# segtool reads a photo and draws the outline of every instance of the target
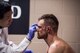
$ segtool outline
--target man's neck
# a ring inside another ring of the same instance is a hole
[[[45,41],[48,45],[49,47],[53,42],[54,44],[54,42],[57,38],[57,34],[52,34],[54,35],[48,35],[47,39],[45,39]]]

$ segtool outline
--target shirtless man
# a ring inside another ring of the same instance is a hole
[[[37,31],[38,35],[37,38],[40,39],[44,39],[48,46],[49,47],[47,53],[75,53],[72,48],[71,48],[69,44],[68,44],[63,40],[57,36],[57,34],[59,23],[56,17],[52,14],[46,14],[42,16],[38,19],[38,26]]]

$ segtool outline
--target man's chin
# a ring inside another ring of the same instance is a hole
[[[39,39],[44,39],[41,37],[36,37]]]

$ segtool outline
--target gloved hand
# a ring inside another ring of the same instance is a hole
[[[33,53],[32,50],[28,49],[23,52],[25,53]]]
[[[37,24],[33,24],[29,29],[29,32],[27,36],[27,38],[30,42],[32,40],[37,29],[36,30]]]

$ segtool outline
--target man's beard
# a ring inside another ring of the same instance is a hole
[[[38,33],[38,34],[37,38],[40,39],[47,39],[48,35],[48,33],[46,33],[42,35]]]

